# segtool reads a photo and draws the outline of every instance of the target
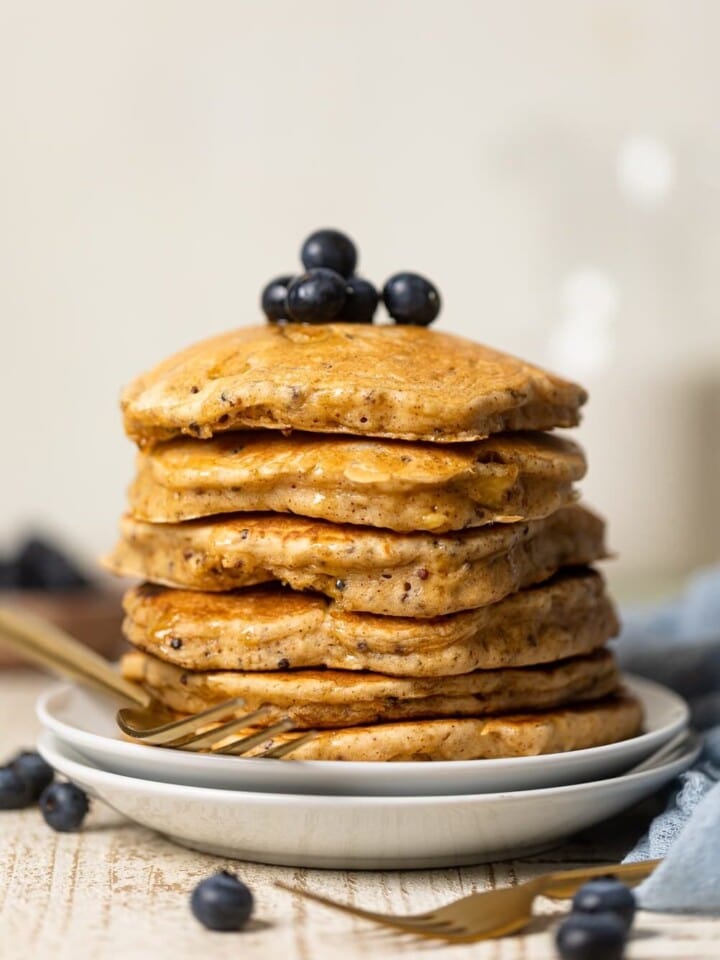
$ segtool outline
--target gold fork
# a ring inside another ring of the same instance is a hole
[[[286,732],[295,728],[294,722],[286,717],[265,728],[241,736],[240,731],[247,730],[272,713],[271,707],[264,706],[250,713],[243,713],[244,702],[241,698],[230,699],[200,713],[180,720],[140,685],[124,679],[109,662],[54,625],[33,616],[0,607],[0,640],[7,642],[22,655],[60,675],[64,675],[129,702],[134,706],[120,709],[116,719],[122,731],[128,735],[149,744],[193,751],[210,750],[241,755],[281,732]],[[270,744],[259,756],[274,758],[285,756],[316,735],[316,731],[309,731],[274,747]]]
[[[534,878],[516,886],[474,893],[434,910],[414,915],[392,915],[362,909],[277,881],[276,886],[305,898],[356,916],[415,935],[452,941],[471,941],[500,937],[520,930],[533,919],[532,906],[538,894],[560,899],[572,896],[583,883],[595,877],[610,875],[622,879],[627,885],[634,885],[651,874],[660,861],[654,860],[628,864],[618,864],[553,872]]]

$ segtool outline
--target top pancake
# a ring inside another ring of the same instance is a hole
[[[191,346],[138,378],[123,392],[122,403],[126,433],[143,447],[184,434],[206,439],[219,432],[249,428],[267,428],[445,442],[477,440],[501,431],[576,426],[587,393],[580,387],[515,358],[457,336],[413,326],[378,326],[361,324],[267,325],[237,329]]]

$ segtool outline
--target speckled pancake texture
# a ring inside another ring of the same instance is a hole
[[[405,719],[475,716],[557,707],[580,701],[602,698],[620,689],[619,671],[610,652],[604,650],[547,665],[480,671],[457,676],[412,678],[394,677],[368,672],[297,670],[267,672],[218,671],[190,672],[136,650],[123,656],[123,676],[142,683],[166,706],[181,713],[196,713],[227,698],[242,697],[249,710],[268,704],[278,715],[289,716],[299,728],[350,726]]]
[[[533,756],[599,746],[636,735],[642,724],[641,704],[624,690],[608,641],[618,633],[618,620],[601,576],[587,566],[606,556],[604,521],[578,501],[575,485],[586,473],[585,455],[576,444],[546,431],[578,425],[585,389],[522,360],[452,334],[413,325],[267,323],[233,330],[188,347],[139,377],[125,389],[121,402],[126,433],[140,448],[119,542],[105,564],[112,572],[142,581],[124,594],[124,632],[133,649],[122,658],[122,671],[179,716],[196,713],[229,698],[242,698],[248,712],[269,705],[268,722],[288,716],[297,730],[319,733],[288,756],[306,760],[370,761],[455,760]],[[255,754],[294,735],[287,733],[254,747]]]
[[[123,393],[122,404],[126,433],[143,446],[184,434],[206,439],[219,432],[257,427],[432,441],[474,441],[505,430],[544,429],[577,424],[586,395],[582,388],[515,358],[455,335],[415,326],[383,326],[360,324],[270,324],[236,329],[187,348],[135,380]]]
[[[641,733],[642,709],[636,698],[621,694],[608,698],[558,709],[483,718],[458,718],[382,723],[366,726],[322,730],[316,738],[302,745],[285,759],[382,762],[422,761],[451,761],[533,756],[590,748],[624,740]],[[287,740],[291,734],[264,741],[252,751],[253,755]]]
[[[447,676],[488,669],[545,663],[588,653],[600,647],[618,631],[617,619],[600,575],[590,570],[579,570],[556,576],[549,582],[518,592],[491,606],[427,620],[344,612],[324,596],[299,593],[274,585],[216,594],[172,589],[148,584],[130,589],[125,596],[125,636],[135,647],[186,670],[232,670],[261,671],[313,667],[379,672],[397,677]]]
[[[150,524],[127,517],[123,519],[120,543],[105,563],[112,571],[163,585],[215,592],[278,580],[298,590],[313,590],[331,596],[341,609],[397,616],[433,617],[490,604],[523,587],[546,579],[562,567],[589,563],[605,555],[603,521],[584,507],[571,505],[542,520],[472,529],[450,535],[404,534],[358,526],[343,526],[278,514],[268,514],[190,521],[180,524]]]
[[[185,438],[162,444],[138,457],[137,474],[130,490],[130,510],[135,518],[152,522],[174,522],[223,513],[277,511],[343,523],[361,524],[407,532],[421,530],[444,532],[495,522],[509,522],[546,516],[573,499],[573,483],[581,479],[587,466],[580,448],[572,442],[538,432],[500,435],[476,443],[443,445],[295,433],[287,437],[277,430],[224,434],[207,441]]]

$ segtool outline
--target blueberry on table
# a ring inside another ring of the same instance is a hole
[[[12,766],[0,767],[0,810],[22,809],[31,805],[34,799],[30,785]]]
[[[572,903],[572,912],[593,914],[601,912],[611,912],[617,914],[625,924],[626,929],[630,928],[634,918],[636,907],[636,903],[634,895],[630,889],[614,877],[609,876],[595,879],[583,885],[574,896]]]
[[[301,250],[301,260],[306,270],[321,267],[330,269],[347,278],[353,274],[357,263],[357,252],[354,244],[345,234],[333,229],[321,229],[310,235],[305,241]]]
[[[352,277],[346,281],[345,291],[346,295],[346,302],[336,319],[341,322],[356,323],[372,323],[379,300],[378,292],[372,283],[359,277]]]
[[[560,926],[556,934],[556,945],[562,960],[622,960],[625,945],[626,931],[623,921],[615,913],[605,912],[603,913],[571,913]]]
[[[418,274],[405,272],[393,275],[385,284],[382,294],[383,300],[390,316],[394,318],[397,324],[428,326],[439,314],[441,306],[441,299],[438,291],[430,281]]]
[[[84,791],[72,783],[54,783],[47,787],[40,797],[40,809],[47,824],[57,832],[74,832],[80,828],[89,810],[89,803],[88,798]]]
[[[261,297],[261,303],[262,309],[268,321],[275,322],[288,319],[286,303],[288,288],[293,279],[293,275],[283,275],[275,278],[268,283],[263,290]]]
[[[288,311],[291,319],[298,322],[315,323],[329,322],[336,319],[346,302],[346,282],[340,274],[332,270],[324,268],[315,268],[296,278],[288,287],[287,302]]]
[[[39,753],[32,751],[23,751],[14,758],[10,765],[13,770],[24,780],[30,789],[33,801],[37,801],[42,793],[52,782],[54,778],[53,768],[49,766]]]
[[[223,871],[200,882],[193,891],[191,897],[191,909],[197,920],[208,929],[216,931],[239,931],[246,925],[253,911],[254,902],[252,894],[248,887],[233,874],[227,871]]]
[[[62,591],[78,589],[90,586],[87,578],[53,545],[39,538],[31,538],[23,546],[17,558],[18,576],[18,585],[25,589],[41,589],[49,591]]]

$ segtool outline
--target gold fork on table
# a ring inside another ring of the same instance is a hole
[[[180,720],[140,685],[124,679],[111,663],[54,625],[33,616],[0,607],[0,642],[6,642],[22,655],[60,675],[69,677],[133,705],[119,709],[116,719],[123,733],[148,744],[192,751],[209,750],[219,753],[241,755],[276,735],[295,729],[292,719],[284,717],[264,728],[243,736],[240,731],[247,730],[273,712],[268,705],[248,713],[243,713],[244,701],[239,698],[227,700],[205,711]],[[276,746],[271,745],[258,755],[267,758],[278,758],[288,754],[316,735],[316,731],[309,731]]]
[[[553,872],[534,878],[516,886],[474,893],[439,908],[415,915],[392,915],[362,909],[349,904],[338,902],[324,896],[277,881],[276,887],[333,908],[402,931],[424,937],[439,938],[455,942],[480,940],[499,937],[516,932],[524,927],[533,919],[532,906],[536,897],[540,895],[561,899],[570,897],[587,881],[595,877],[611,875],[630,885],[634,885],[651,874],[660,861],[651,860],[628,864],[618,864]]]

